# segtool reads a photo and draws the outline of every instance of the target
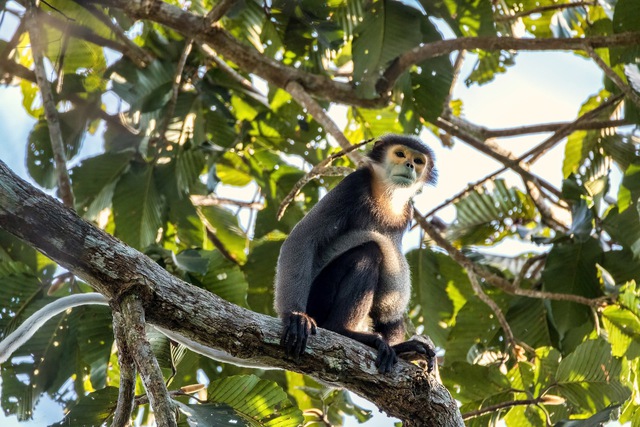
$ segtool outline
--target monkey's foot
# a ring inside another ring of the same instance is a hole
[[[433,372],[436,361],[436,355],[433,344],[428,337],[420,336],[414,336],[411,340],[398,344],[393,347],[396,353],[402,358],[409,361],[420,360],[426,360],[428,372]]]
[[[294,312],[283,318],[283,332],[281,338],[281,345],[285,348],[285,352],[288,357],[293,357],[297,362],[306,349],[307,340],[310,334],[315,335],[317,332],[317,325],[313,318],[302,312]]]
[[[397,363],[398,359],[396,352],[393,347],[392,347],[386,342],[382,338],[378,338],[375,344],[377,348],[378,354],[375,363],[379,373],[384,374],[390,372],[395,364]]]

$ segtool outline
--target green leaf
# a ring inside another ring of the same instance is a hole
[[[28,170],[30,175],[40,186],[50,189],[56,186],[58,177],[55,170],[55,165],[49,130],[46,120],[42,119],[36,122],[29,135],[28,140],[26,161]],[[86,111],[75,109],[64,113],[59,114],[60,129],[64,143],[65,155],[67,160],[71,159],[77,154],[81,147],[87,119]]]
[[[608,306],[602,311],[603,323],[609,335],[608,340],[612,347],[612,354],[617,357],[621,357],[626,356],[632,358],[640,356],[640,318],[631,311],[621,307],[615,306]]]
[[[208,388],[209,402],[213,403],[222,404],[233,409],[234,417],[226,423],[250,423],[240,425],[274,426],[283,427],[296,427],[303,423],[304,419],[301,411],[291,403],[287,395],[276,383],[260,379],[252,374],[247,376],[233,376],[211,382]],[[227,408],[226,414],[231,416]],[[216,409],[210,408],[212,412]]]
[[[96,426],[101,425],[111,417],[117,405],[118,391],[117,387],[106,387],[96,391],[80,398],[78,402],[65,417],[62,421],[51,426],[52,427],[61,427],[73,425],[82,426]]]
[[[578,130],[569,135],[565,149],[565,155],[563,163],[563,174],[566,179],[571,173],[577,173],[579,169],[589,157],[603,141],[603,133],[599,130]],[[579,114],[582,115],[596,108],[606,101],[610,93],[603,89],[596,95],[590,97],[580,108]],[[611,115],[617,106],[613,105],[606,108],[599,114],[597,118],[602,119],[608,119]]]
[[[446,6],[458,25],[458,29],[463,36],[491,36],[495,35],[495,31],[493,15],[493,11],[490,3],[483,0],[443,0]]]
[[[354,38],[352,50],[354,69],[353,75],[357,91],[364,97],[371,98],[377,95],[375,85],[379,78],[384,67],[397,56],[418,45],[422,40],[420,25],[422,14],[414,9],[406,6],[399,2],[390,0],[383,0],[372,4],[371,9],[366,12]]]
[[[113,199],[113,207],[116,229],[116,236],[128,244],[138,249],[142,249],[156,241],[158,230],[161,226],[164,206],[163,201],[156,187],[153,168],[145,163],[130,170],[122,176],[115,188]]]
[[[112,313],[110,307],[96,306],[88,306],[74,309],[71,314],[70,321],[74,326],[77,331],[76,339],[78,348],[78,353],[81,359],[90,369],[91,384],[96,389],[100,389],[106,387],[108,363],[110,356],[113,342]]]
[[[584,200],[580,200],[579,202],[572,205],[572,223],[568,234],[578,242],[583,243],[589,240],[593,230],[593,226],[594,216],[592,211]]]
[[[188,249],[176,255],[172,253],[172,257],[175,265],[184,271],[204,275],[207,273],[210,260],[209,258],[203,256],[200,251],[192,249]]]
[[[209,258],[209,265],[206,274],[202,276],[197,276],[197,282],[204,288],[233,303],[247,308],[247,293],[248,285],[242,272],[238,266],[230,261],[223,257],[220,251],[201,251],[202,255]]]
[[[516,339],[526,342],[528,345],[534,348],[551,345],[551,334],[547,318],[548,314],[543,300],[534,300],[524,297],[513,298],[506,316],[508,322]]]
[[[448,230],[448,238],[463,246],[470,245],[487,245],[494,244],[506,237],[512,235],[516,232],[515,224],[524,225],[537,218],[537,212],[534,204],[530,197],[514,187],[509,189],[501,178],[494,181],[494,188],[492,192],[485,188],[475,190],[469,193],[463,198],[455,203],[457,218]]]
[[[444,384],[451,392],[457,400],[463,403],[474,402],[481,402],[493,396],[502,396],[509,392],[511,385],[506,375],[500,372],[498,366],[488,366],[470,365],[464,362],[455,362],[442,368],[441,373]]]
[[[602,250],[598,241],[593,238],[583,243],[571,243],[561,242],[554,244],[548,256],[544,271],[543,270],[544,291],[578,295],[593,299],[601,295],[600,285],[595,264],[602,255]],[[591,322],[592,316],[590,307],[572,302],[560,301],[550,301],[551,313],[554,325],[560,334],[561,338],[571,329]]]
[[[640,16],[640,4],[635,0],[618,0],[615,5],[613,20],[613,29],[614,33],[636,32],[640,31],[640,23],[637,17]],[[610,48],[611,66],[621,63],[635,63],[640,55],[640,48],[637,46],[631,46],[627,47],[620,47]]]
[[[600,411],[594,415],[586,419],[578,420],[561,421],[555,424],[555,427],[600,427],[604,425],[608,422],[617,420],[620,404],[616,404],[608,407]]]
[[[131,149],[130,151],[114,153],[106,153],[89,158],[83,160],[81,164],[73,168],[71,174],[73,185],[73,189],[76,200],[76,208],[85,218],[92,219],[103,209],[110,206],[114,190],[119,178],[129,165],[129,163],[134,153]]]
[[[474,68],[465,81],[466,86],[470,86],[474,83],[481,85],[488,83],[494,80],[497,74],[506,73],[507,67],[515,65],[515,54],[507,51],[498,51],[494,52],[480,51],[478,53],[478,58],[474,66]]]
[[[627,209],[621,212],[618,211],[618,208],[614,207],[608,213],[603,222],[603,228],[612,238],[616,242],[622,245],[633,253],[636,260],[640,256],[640,219],[639,212],[635,209]]]
[[[558,383],[557,392],[568,400],[577,410],[596,412],[604,409],[613,404],[624,402],[630,395],[629,390],[620,382],[621,366],[620,361],[611,355],[611,347],[605,340],[590,340],[581,344],[570,354],[560,362],[556,376]]]
[[[238,217],[228,210],[218,206],[201,206],[198,209],[203,220],[208,230],[214,234],[228,253],[239,263],[243,263],[247,260],[245,250],[247,243],[247,238],[246,234],[241,228],[238,221]]]
[[[454,308],[446,289],[454,283],[461,285],[468,282],[467,276],[461,268],[447,256],[425,249],[418,249],[407,253],[407,259],[410,265],[412,284],[411,312],[419,308],[417,319],[418,324],[424,326],[424,333],[430,337],[438,347],[444,347],[451,326],[453,322]],[[448,264],[449,269],[445,268],[444,264]]]
[[[275,316],[276,314],[273,308],[273,300],[275,268],[280,250],[283,240],[279,239],[275,240],[266,240],[259,242],[252,242],[251,249],[247,261],[242,267],[244,273],[249,284],[248,295],[248,302],[250,307],[258,312]]]
[[[493,340],[501,329],[493,311],[476,297],[467,301],[457,314],[455,318],[455,325],[452,327],[448,336],[446,346],[447,363],[458,361],[465,361],[471,363],[469,356],[474,348],[485,349],[491,349]]]

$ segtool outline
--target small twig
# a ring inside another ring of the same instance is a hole
[[[162,123],[158,131],[158,136],[159,140],[157,149],[159,154],[165,144],[166,140],[166,133],[175,110],[182,80],[182,75],[187,60],[193,44],[193,39],[188,39],[186,43],[175,69],[172,88],[172,94],[167,104]]]
[[[504,332],[508,346],[512,351],[516,351],[517,344],[512,331],[502,311],[495,301],[492,300],[483,290],[474,272],[470,270],[466,270],[473,290],[480,300],[486,304],[494,313]]]
[[[145,315],[141,300],[137,295],[133,294],[125,296],[121,304],[121,312],[123,320],[123,327],[130,353],[135,361],[151,404],[158,426],[177,427],[176,419],[168,390],[165,384],[161,370],[146,335],[145,326]]]
[[[496,21],[507,21],[512,20],[533,14],[556,10],[562,10],[575,7],[595,6],[597,2],[595,1],[583,1],[579,2],[549,5],[536,7],[529,10],[518,12],[511,15],[499,15],[495,17]]]
[[[130,59],[136,66],[141,67],[145,66],[148,59],[148,55],[141,56],[140,48],[134,48],[130,44],[123,44],[112,39],[103,37],[95,33],[94,31],[87,27],[76,23],[70,18],[60,19],[56,16],[43,12],[38,12],[38,18],[55,28],[64,33],[65,31],[71,36],[82,39],[101,47],[107,47],[123,54]]]
[[[41,93],[52,149],[60,197],[65,205],[73,210],[74,206],[74,198],[71,183],[66,164],[66,155],[65,146],[62,135],[59,118],[52,92],[50,84],[47,78],[44,63],[44,48],[42,45],[41,23],[37,19],[38,16],[37,1],[34,3],[30,0],[26,2],[27,6],[27,19],[32,52],[34,63],[34,69],[37,83]]]
[[[534,125],[530,125],[504,129],[489,129],[483,128],[482,135],[485,138],[505,138],[536,133],[555,132],[568,125],[575,124],[573,130],[593,130],[610,128],[631,125],[630,121],[622,119],[623,120],[599,120],[574,122],[554,123],[550,123]]]
[[[205,29],[212,26],[215,23],[221,19],[236,2],[236,0],[220,0],[209,12],[205,17],[204,20]]]
[[[640,97],[637,93],[633,91],[631,87],[623,81],[621,77],[610,67],[609,67],[595,51],[591,46],[586,46],[585,50],[594,61],[602,70],[607,77],[640,109]]]
[[[135,61],[133,62],[143,66],[150,63],[154,60],[154,57],[127,37],[123,29],[114,21],[95,5],[88,3],[83,3],[83,7],[89,11],[92,15],[109,28],[116,37],[127,49],[127,53],[124,54],[130,58],[139,58],[140,61]]]
[[[349,147],[331,155],[316,165],[304,176],[297,182],[287,196],[283,200],[279,207],[277,214],[277,219],[280,220],[289,204],[293,201],[301,189],[310,181],[315,178],[324,174],[329,164],[334,160],[372,141],[372,138],[350,146]]]
[[[473,183],[470,184],[464,189],[455,195],[448,199],[443,202],[424,215],[425,218],[429,218],[442,209],[453,203],[457,202],[470,192],[475,190],[483,184],[488,181],[492,179],[498,175],[506,170],[506,168],[503,168],[490,174]]]
[[[254,87],[251,82],[235,70],[219,57],[213,49],[208,45],[204,43],[198,43],[199,46],[204,54],[216,64],[216,66],[244,88],[254,99],[266,106],[269,106],[269,102],[267,98]]]
[[[520,288],[522,282],[533,265],[538,262],[547,258],[547,254],[543,254],[529,257],[525,262],[518,274],[514,280],[513,285],[516,288]]]
[[[519,159],[510,157],[500,153],[485,143],[470,135],[461,128],[439,117],[434,124],[446,132],[468,144],[480,151],[499,161],[505,165],[505,167],[510,168],[520,175],[524,180],[533,182],[545,188],[551,193],[561,199],[561,192],[545,180],[533,174],[524,168],[520,163]]]
[[[473,418],[492,412],[494,412],[501,409],[524,405],[537,405],[542,401],[538,398],[539,399],[528,399],[503,402],[496,404],[488,406],[484,408],[472,411],[462,414],[463,419],[466,420]]]
[[[119,393],[117,403],[112,422],[112,427],[129,426],[134,405],[136,376],[137,374],[135,363],[126,341],[126,335],[124,325],[124,320],[121,313],[113,311],[113,324],[114,336],[118,352],[118,361],[120,373]]]
[[[304,89],[302,85],[295,81],[290,81],[285,85],[285,90],[290,93],[295,100],[319,123],[320,123],[327,133],[331,135],[342,148],[344,150],[348,150],[351,144],[334,122],[323,109]],[[359,153],[351,151],[344,152],[349,153],[349,157],[353,162],[357,164],[363,159]]]
[[[547,139],[537,146],[523,154],[520,159],[526,159],[527,164],[532,164],[554,146],[577,129],[580,124],[584,123],[596,118],[607,108],[616,103],[623,98],[624,94],[618,94],[610,98],[597,107],[592,110],[587,112],[572,122],[567,124],[559,129]]]
[[[214,195],[203,196],[199,195],[194,195],[189,197],[191,201],[194,206],[206,206],[229,205],[236,206],[241,208],[245,208],[253,210],[260,210],[264,209],[264,204],[260,202],[248,202],[237,200],[219,197]]]

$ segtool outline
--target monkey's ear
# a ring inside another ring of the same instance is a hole
[[[381,145],[384,141],[382,138],[377,138],[374,142],[373,148],[375,148]]]

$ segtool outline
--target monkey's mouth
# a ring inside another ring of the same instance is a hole
[[[395,174],[397,175],[393,175],[393,177],[394,181],[398,184],[402,184],[407,185],[412,184],[414,181],[413,177],[412,177],[408,175],[400,174]]]

